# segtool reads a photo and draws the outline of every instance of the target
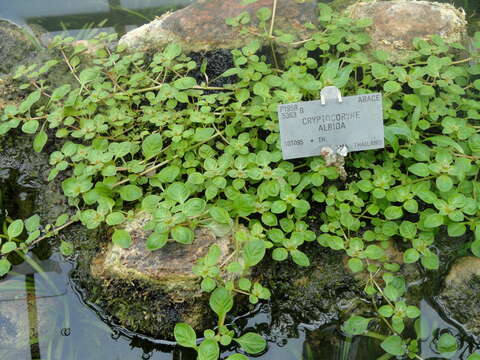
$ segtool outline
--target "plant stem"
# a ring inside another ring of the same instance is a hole
[[[38,238],[31,243],[29,245],[29,249],[33,248],[34,246],[43,240],[53,235],[53,233],[60,231],[64,229],[74,223],[78,221],[79,220],[72,220],[59,227],[49,231],[44,235],[43,236]]]
[[[273,0],[272,12],[271,25],[270,23],[269,37],[272,38],[274,27],[276,13],[277,5],[277,0]]]
[[[376,332],[370,331],[368,331],[363,335],[380,340],[384,341],[387,337]]]

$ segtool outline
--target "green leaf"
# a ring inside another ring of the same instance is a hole
[[[196,340],[197,340],[195,332],[191,326],[185,323],[177,323],[175,326],[174,331],[174,335],[175,339],[181,346],[189,348],[196,348]]]
[[[153,251],[157,250],[161,248],[167,243],[168,239],[168,233],[162,233],[154,232],[148,236],[146,243],[146,247],[149,251]]]
[[[368,327],[369,323],[372,320],[361,316],[352,316],[342,325],[343,329],[347,334],[354,335],[359,335],[364,334]]]
[[[438,214],[430,214],[428,215],[427,215],[424,222],[424,226],[428,228],[435,228],[440,226],[443,224],[444,218],[442,215]]]
[[[417,233],[417,226],[416,224],[409,221],[402,221],[402,222],[399,227],[399,231],[401,236],[407,239],[414,239]]]
[[[37,102],[40,99],[41,95],[41,90],[39,89],[29,94],[25,100],[21,103],[19,107],[19,111],[20,113],[24,113],[30,110],[31,106]]]
[[[370,245],[365,249],[364,253],[365,255],[368,259],[377,260],[383,257],[385,253],[383,249],[380,247],[376,245]]]
[[[464,151],[462,147],[455,141],[451,138],[446,136],[434,136],[429,138],[426,140],[430,140],[432,143],[441,147],[451,147],[455,149],[457,151],[462,154],[464,154]]]
[[[112,237],[112,242],[116,245],[122,248],[128,248],[132,245],[132,240],[130,235],[128,231],[121,229],[116,229],[113,234]]]
[[[398,92],[401,90],[401,86],[398,82],[392,81],[387,81],[384,85],[384,91],[387,92],[391,93]]]
[[[421,312],[418,307],[414,306],[407,306],[406,314],[408,318],[413,319],[419,317],[421,314]]]
[[[14,221],[9,225],[7,230],[7,234],[10,239],[18,237],[23,231],[24,227],[24,224],[22,220],[20,219],[18,219]]]
[[[430,171],[427,164],[425,163],[418,163],[411,165],[408,169],[408,171],[416,175],[421,177],[425,177],[429,175],[430,173]]]
[[[471,245],[471,250],[473,254],[477,257],[480,257],[480,239],[476,239],[478,240],[473,241]]]
[[[234,354],[227,357],[226,360],[249,360],[245,355],[241,354]],[[478,360],[476,359],[467,359],[470,360]],[[256,1],[258,0],[253,0]]]
[[[389,72],[389,71],[388,67],[382,64],[376,63],[372,63],[371,66],[372,70],[372,74],[375,78],[380,79],[386,78],[388,76]]]
[[[39,126],[39,122],[36,120],[29,120],[22,125],[22,131],[25,133],[30,134],[34,134],[37,130]]]
[[[168,44],[163,53],[164,57],[168,60],[172,60],[182,54],[182,48],[180,44],[178,43],[172,42]]]
[[[157,179],[161,182],[164,183],[170,183],[174,181],[179,174],[180,172],[180,168],[176,166],[168,166],[160,171],[155,177]]]
[[[412,106],[415,107],[420,107],[421,105],[421,101],[419,96],[415,94],[406,94],[405,96],[404,94],[404,99],[407,104]]]
[[[177,242],[184,244],[192,244],[194,239],[194,231],[189,228],[184,226],[176,225],[171,231],[172,239],[176,241]]]
[[[436,185],[438,189],[442,192],[446,192],[450,191],[453,187],[453,182],[450,176],[446,175],[440,175],[436,180]]]
[[[166,191],[166,196],[170,199],[175,201],[179,203],[184,203],[187,199],[189,197],[190,193],[187,187],[184,183],[179,182],[175,182],[168,186],[167,190]]]
[[[348,266],[353,273],[355,273],[359,272],[363,270],[363,261],[357,258],[350,258],[348,261]]]
[[[437,350],[441,353],[449,353],[454,352],[458,349],[458,345],[457,341],[455,337],[448,333],[443,333],[438,340],[437,345]]]
[[[36,230],[40,227],[40,216],[36,214],[35,214],[25,220],[24,223],[26,230],[30,233]],[[57,221],[54,226],[59,226],[63,225],[66,221],[60,224],[58,224],[58,218]],[[66,214],[62,214],[66,216],[68,221],[68,215]]]
[[[222,253],[221,248],[217,245],[215,244],[210,246],[209,250],[205,258],[204,257],[205,265],[210,266],[217,264],[218,260]]]
[[[200,216],[204,212],[206,207],[206,203],[205,200],[198,198],[191,198],[183,204],[183,206],[182,210],[185,215],[189,217],[193,217]]]
[[[449,223],[447,229],[448,235],[451,237],[458,237],[463,235],[466,233],[467,229],[465,225],[461,223]]]
[[[378,310],[378,313],[382,316],[386,318],[387,318],[391,317],[394,313],[394,310],[392,306],[388,305],[383,305],[385,306],[381,306]]]
[[[84,69],[80,72],[79,77],[80,82],[82,86],[89,82],[96,80],[98,77],[100,70],[98,67],[92,67]]]
[[[228,312],[232,309],[233,305],[233,298],[229,291],[222,287],[219,287],[212,293],[209,300],[209,304],[213,311],[217,314],[220,319],[223,319]]]
[[[275,214],[279,214],[285,212],[287,208],[287,204],[282,200],[278,200],[274,201],[271,207],[271,212]]]
[[[147,160],[153,157],[158,155],[162,150],[163,144],[162,136],[159,134],[150,134],[143,140],[142,147],[142,151]]]
[[[195,78],[191,77],[184,77],[179,79],[178,79],[173,82],[173,86],[178,89],[181,90],[183,90],[195,87],[197,84]]]
[[[60,251],[64,256],[68,256],[72,255],[74,251],[74,247],[72,243],[71,242],[61,241],[60,247]]]
[[[113,212],[106,217],[106,222],[107,224],[112,226],[121,224],[125,219],[125,216],[120,212]]]
[[[437,255],[432,253],[429,253],[421,257],[421,262],[424,267],[429,270],[437,270],[439,267],[439,259]]]
[[[215,132],[215,129],[211,128],[197,128],[196,130],[195,128],[195,133],[193,139],[194,141],[199,142],[203,142],[207,140],[212,137]]]
[[[217,284],[216,283],[212,278],[204,278],[201,283],[201,287],[202,291],[209,292],[213,291],[215,288]]]
[[[253,266],[259,263],[263,258],[265,254],[265,242],[262,240],[249,240],[244,246],[244,261],[247,266]]]
[[[292,257],[292,259],[297,265],[306,267],[310,266],[310,262],[308,256],[304,253],[301,251],[296,249],[289,252]]]
[[[0,260],[0,277],[4,276],[6,274],[10,271],[11,267],[11,264],[7,259],[3,258],[1,259]]]
[[[398,219],[402,217],[403,215],[403,211],[401,207],[397,206],[390,206],[386,208],[384,214],[387,219],[390,220]]]
[[[1,254],[7,254],[15,250],[17,247],[16,243],[12,241],[7,241],[9,242],[4,243],[1,248]]]
[[[250,280],[246,278],[241,278],[238,283],[240,290],[246,291],[250,291],[251,285],[252,285]]]
[[[198,349],[198,360],[217,360],[220,352],[218,342],[212,339],[205,339],[200,345]]]
[[[143,194],[141,188],[135,185],[125,185],[127,186],[122,186],[118,191],[120,195],[121,198],[126,201],[133,201],[137,200],[141,198]]]
[[[33,148],[35,152],[41,152],[46,143],[48,139],[48,137],[46,133],[42,130],[35,136],[33,143]]]
[[[214,207],[210,208],[209,212],[212,217],[216,222],[224,224],[229,224],[231,223],[231,219],[228,213],[225,209],[217,207]]]
[[[269,20],[272,14],[272,12],[269,8],[265,7],[263,7],[258,10],[257,10],[256,14],[257,18],[261,21],[265,21]]]
[[[52,94],[51,97],[50,101],[57,101],[61,99],[70,91],[71,87],[71,85],[69,84],[65,84],[55,89]]]
[[[269,98],[270,97],[269,88],[265,83],[261,82],[256,82],[254,86],[253,87],[253,92],[254,94],[265,98]]]
[[[383,351],[384,350],[388,353],[395,356],[401,356],[405,354],[406,350],[402,340],[400,336],[396,335],[393,335],[388,337],[379,345],[382,347]]]
[[[480,360],[480,353],[475,353],[471,355],[466,359],[469,360]]]
[[[284,248],[275,248],[272,253],[272,258],[276,261],[283,261],[287,259],[288,255],[288,251]]]
[[[233,340],[237,342],[244,351],[250,354],[257,354],[265,350],[266,346],[266,342],[264,338],[258,334],[252,332],[248,332],[239,338]]]
[[[408,249],[404,252],[403,257],[405,263],[413,263],[417,261],[420,257],[420,255],[416,249],[411,248],[409,249]]]

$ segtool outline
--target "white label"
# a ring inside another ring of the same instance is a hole
[[[321,105],[321,100],[278,105],[278,113],[280,126],[281,146],[284,159],[300,158],[320,155],[320,150],[327,145],[333,149],[341,145],[347,145],[348,152],[384,148],[384,134],[382,100],[382,95],[378,93],[369,94],[344,97],[342,102],[335,100],[328,100],[325,105]]]

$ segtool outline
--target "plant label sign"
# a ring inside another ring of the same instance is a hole
[[[378,93],[341,97],[337,88],[338,94],[338,101],[330,101],[321,100],[283,104],[278,105],[278,112],[280,127],[281,146],[284,159],[300,158],[320,155],[321,148],[329,146],[332,150],[345,144],[348,152],[384,148],[384,134],[382,100],[382,95]]]

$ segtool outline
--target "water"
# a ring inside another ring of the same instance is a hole
[[[29,260],[15,266],[12,273],[0,281],[0,359],[5,360],[74,360],[78,359],[127,360],[134,359],[171,360],[185,360],[196,359],[191,351],[178,347],[173,342],[146,337],[118,326],[96,306],[85,301],[81,290],[72,282],[70,274],[75,265],[75,259],[66,259],[56,251],[45,247],[36,250]],[[30,30],[38,25],[48,31],[47,37],[60,33],[70,34],[80,39],[91,37],[100,31],[123,33],[152,19],[168,10],[173,10],[189,4],[193,0],[0,0],[0,18],[5,18]],[[252,330],[260,333],[268,340],[268,351],[255,358],[261,360],[321,360],[374,359],[382,355],[378,341],[362,337],[346,338],[341,334],[337,322],[320,327],[310,324],[292,324],[296,329],[295,333],[279,328],[272,329],[272,310],[267,303],[259,306],[254,311],[235,320],[233,325],[242,330]],[[469,353],[480,350],[480,345],[466,336],[461,327],[446,317],[430,295],[426,294],[420,304],[426,331],[421,344],[421,355],[423,359],[437,359],[441,358],[435,350],[435,343],[441,334],[447,331],[457,338],[460,347],[451,359],[466,359]],[[480,0],[454,0],[455,5],[465,7],[472,27],[478,30],[480,15]],[[234,349],[229,349],[221,355],[226,358]]]

